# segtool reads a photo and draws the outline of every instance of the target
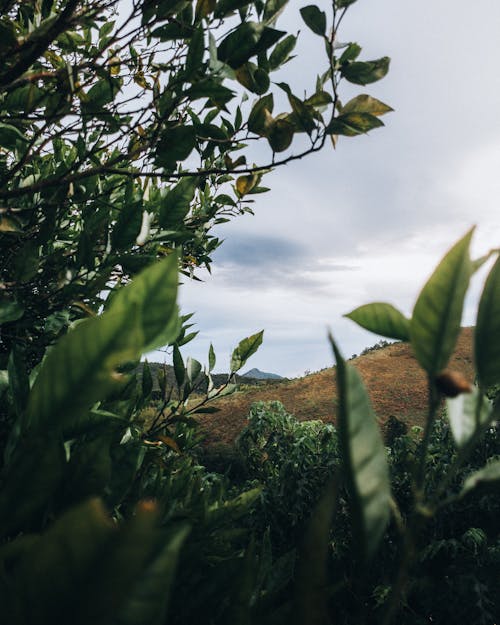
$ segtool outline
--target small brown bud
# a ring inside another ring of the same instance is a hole
[[[468,393],[472,392],[472,386],[462,373],[456,371],[445,369],[435,378],[436,387],[441,393],[447,397],[455,397],[463,393]]]

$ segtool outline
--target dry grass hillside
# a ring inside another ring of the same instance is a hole
[[[288,411],[300,420],[320,419],[326,422],[336,422],[335,405],[336,389],[334,367],[301,378],[255,387],[248,387],[214,403],[221,411],[203,418],[206,443],[232,443],[244,425],[251,403],[258,401],[280,400]],[[414,357],[408,344],[397,343],[358,357],[350,361],[359,371],[369,392],[376,413],[382,425],[391,414],[410,424],[422,425],[425,413],[427,395],[426,380]],[[449,368],[459,371],[471,382],[473,378],[472,328],[464,328],[459,338],[456,350],[449,364]]]

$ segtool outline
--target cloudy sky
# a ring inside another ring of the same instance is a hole
[[[199,338],[185,347],[185,353],[204,361],[211,340],[218,356],[218,371],[227,369],[230,351],[242,337],[265,328],[265,343],[247,364],[286,376],[298,376],[333,364],[326,338],[326,327],[331,327],[347,357],[376,342],[379,338],[359,329],[341,315],[369,301],[389,301],[409,315],[421,285],[445,252],[472,224],[478,224],[472,251],[478,255],[500,243],[500,4],[495,0],[441,0],[426,4],[396,0],[359,0],[344,19],[341,41],[358,41],[363,48],[362,60],[388,55],[392,59],[390,72],[384,80],[362,89],[392,106],[396,112],[383,117],[386,127],[359,138],[341,140],[335,152],[329,148],[307,159],[278,169],[264,181],[273,191],[257,197],[254,217],[246,216],[229,223],[218,233],[227,240],[214,257],[213,273],[204,283],[185,284],[180,295],[184,312],[195,311]],[[307,3],[291,0],[288,10],[278,24],[293,31],[301,30],[305,40],[282,77],[292,83],[296,94],[313,86],[317,69],[323,67],[321,39],[306,35],[298,10]],[[474,284],[463,321],[472,324],[474,303],[483,275]],[[356,92],[343,83],[340,97],[345,101]],[[326,11],[329,2],[317,2]]]

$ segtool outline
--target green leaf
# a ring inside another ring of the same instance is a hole
[[[354,534],[354,541],[358,545],[361,555],[373,556],[383,536],[390,517],[390,505],[391,493],[388,467],[384,445],[368,395],[358,372],[344,361],[331,335],[330,342],[335,354],[338,396],[339,400],[338,413],[339,438],[343,457],[343,468],[353,508]]]
[[[160,205],[159,222],[161,227],[165,229],[175,229],[182,225],[184,220],[188,213],[195,194],[198,183],[198,178],[194,177],[185,177],[176,186],[169,190],[165,198]]]
[[[410,321],[398,310],[390,304],[377,302],[359,307],[344,316],[352,320],[363,328],[380,335],[393,339],[404,341],[409,341],[410,335]]]
[[[479,383],[484,389],[500,383],[500,257],[498,257],[487,278],[480,300],[475,331],[475,362]]]
[[[379,116],[394,110],[389,106],[367,94],[361,94],[352,99],[343,106],[341,110],[342,114],[351,113],[369,113],[376,116]]]
[[[242,340],[234,350],[232,354],[230,367],[232,373],[236,372],[244,366],[249,357],[255,353],[262,343],[264,331],[263,330],[255,334]]]
[[[142,377],[142,392],[143,398],[149,398],[153,389],[153,380],[150,367],[146,359],[143,364]]]
[[[191,77],[193,74],[201,72],[203,68],[203,58],[205,49],[204,44],[204,29],[200,25],[194,32],[190,41],[187,55],[185,68],[187,77]]]
[[[201,363],[194,358],[188,357],[186,364],[186,371],[187,377],[192,386],[196,382],[198,377],[201,373],[202,367]]]
[[[415,355],[420,364],[429,375],[435,375],[445,367],[453,351],[460,328],[464,300],[472,272],[472,267],[469,251],[470,242],[473,232],[472,228],[460,241],[453,246],[440,263],[422,290],[415,305],[410,325],[410,335],[412,347]]]
[[[315,5],[308,5],[308,6],[301,8],[300,11],[302,17],[306,25],[316,34],[320,36],[324,36],[326,31],[326,14],[322,11]]]
[[[347,63],[354,60],[358,57],[362,50],[362,48],[356,43],[350,43],[339,58],[339,63],[342,64]]]
[[[214,15],[217,18],[222,18],[229,14],[238,10],[245,7],[251,3],[249,0],[218,0]]]
[[[290,54],[294,49],[298,38],[293,35],[289,35],[277,44],[271,53],[269,59],[269,66],[271,70],[276,70],[290,59]]]
[[[448,398],[446,401],[447,411],[447,416],[450,423],[452,434],[458,448],[462,448],[493,419],[493,411],[492,402],[486,397],[475,387],[473,392],[461,394],[452,399]]]
[[[118,620],[119,625],[163,625],[166,621],[170,593],[181,549],[190,531],[190,526],[183,523],[178,526],[167,538],[153,561],[142,574],[130,597],[126,602],[120,613]]]
[[[210,373],[214,368],[216,363],[216,357],[214,349],[212,344],[210,344],[208,356],[209,368]]]
[[[282,12],[287,4],[289,0],[267,0],[264,9],[263,19],[267,25],[268,24],[275,21]]]
[[[388,73],[390,61],[389,57],[382,57],[381,59],[365,62],[359,62],[357,61],[348,63],[341,66],[341,75],[351,83],[363,85],[369,84],[377,81],[383,78]]]
[[[354,136],[366,133],[372,129],[384,126],[383,122],[373,115],[369,113],[348,113],[346,114],[341,114],[330,122],[326,129],[326,133],[335,135]]]
[[[286,150],[291,145],[295,131],[295,125],[285,118],[275,118],[269,126],[266,136],[270,146],[274,152],[281,152]]]
[[[185,160],[195,147],[196,139],[196,135],[194,127],[189,125],[182,125],[169,128],[162,132],[161,138],[158,144],[156,152],[156,164],[169,170],[175,169],[177,162]]]
[[[298,129],[306,132],[309,134],[316,129],[316,124],[312,115],[311,111],[305,103],[291,93],[288,94],[288,99],[293,111],[293,120]]]
[[[132,202],[128,203],[124,202],[119,213],[117,221],[111,234],[111,243],[114,249],[119,250],[126,250],[134,243],[141,229],[142,221],[143,217],[142,202]]]
[[[271,47],[286,33],[267,27],[255,22],[244,22],[223,39],[218,48],[217,52],[218,60],[228,64],[231,68],[236,69],[240,67],[249,60],[252,56],[257,55]]]
[[[179,388],[183,383],[185,378],[185,373],[186,373],[184,364],[181,353],[177,345],[178,344],[174,344],[173,349],[173,360],[174,372],[176,381]]]
[[[249,90],[258,95],[264,94],[268,89],[270,84],[270,80],[267,72],[259,68],[253,63],[247,62],[236,70],[236,77],[239,83],[241,84]]]
[[[168,344],[176,339],[180,330],[180,323],[176,301],[178,281],[178,256],[175,252],[166,258],[147,268],[134,278],[131,284],[119,290],[112,302],[108,314],[116,313],[125,316],[133,315],[133,311],[137,308],[139,313],[140,331],[143,341],[136,352],[137,356],[143,353]]]
[[[267,135],[269,128],[269,123],[273,121],[272,115],[271,115],[274,105],[273,96],[272,92],[257,101],[253,106],[248,118],[248,128],[250,132],[263,136]]]
[[[23,316],[24,312],[24,307],[15,300],[10,300],[2,299],[0,302],[0,324],[6,323],[18,320]]]
[[[495,486],[500,480],[500,460],[493,460],[481,469],[471,474],[465,481],[461,492],[461,496],[465,495],[477,488],[483,486],[488,486],[492,485]]]
[[[13,150],[27,142],[26,137],[21,133],[19,129],[12,125],[0,122],[0,146],[9,150]]]
[[[66,420],[83,416],[97,400],[104,398],[117,383],[115,366],[128,359],[133,359],[138,352],[142,337],[137,336],[134,328],[137,324],[130,310],[131,318],[127,319],[123,314],[108,314],[82,321],[77,327],[62,338],[46,357],[30,394],[27,412],[26,428],[45,431],[63,428]],[[132,347],[131,338],[135,338],[136,345]]]

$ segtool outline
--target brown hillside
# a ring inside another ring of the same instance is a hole
[[[232,443],[245,424],[245,420],[252,402],[276,400],[281,401],[287,410],[300,420],[321,419],[326,422],[335,422],[335,406],[336,388],[334,367],[305,377],[274,384],[247,388],[214,403],[221,411],[203,419],[207,443]],[[392,414],[412,425],[422,425],[426,408],[427,390],[425,376],[416,361],[408,344],[397,343],[356,358],[350,361],[359,371],[367,387],[376,413],[382,423]],[[463,328],[456,349],[448,367],[463,373],[471,382],[473,378],[472,328]]]

